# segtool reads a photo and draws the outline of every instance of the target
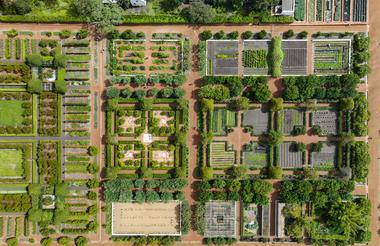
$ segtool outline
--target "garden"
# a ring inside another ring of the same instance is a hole
[[[320,143],[322,144],[321,148],[315,148],[310,154],[310,163],[313,168],[317,170],[333,170],[336,166],[338,162],[338,147],[336,143],[330,142],[326,142],[328,143]]]
[[[245,40],[244,42],[243,59],[244,75],[268,75],[268,53],[270,42],[269,40]]]
[[[233,150],[233,146],[228,144],[227,142],[212,142],[209,146],[209,157],[210,155],[209,164],[210,166],[216,168],[222,168],[229,167],[236,164],[236,151]]]
[[[0,182],[3,183],[27,183],[31,181],[32,173],[32,161],[30,160],[32,156],[32,149],[33,143],[19,142],[21,143],[11,142],[0,142],[0,171],[1,175]]]
[[[239,75],[239,60],[238,62],[239,56],[238,48],[239,44],[238,41],[232,40],[207,40],[207,63],[206,74],[209,75],[219,76],[222,75]]]
[[[314,56],[313,60],[314,68],[314,72],[317,74],[344,74],[350,71],[351,40],[327,41],[318,41],[313,41],[313,48]]]
[[[37,120],[35,115],[36,109],[36,105],[37,101],[35,97],[28,93],[24,92],[20,92],[2,91],[0,94],[0,135],[31,135],[35,134],[36,128],[35,121]]]
[[[278,163],[281,168],[286,169],[293,169],[302,168],[304,164],[305,150],[300,150],[297,143],[291,142],[285,142],[276,146],[276,153],[278,150]],[[276,161],[277,163],[277,159],[276,157]]]
[[[245,165],[251,169],[260,169],[268,166],[270,153],[270,148],[264,144],[256,142],[249,142],[251,143],[247,144],[243,147],[243,151],[241,153],[241,165]]]
[[[282,128],[277,130],[279,130],[285,135],[301,135],[305,133],[306,125],[306,114],[304,110],[295,108],[296,109],[290,108],[285,108],[283,111],[276,115],[281,118],[280,119],[276,119],[276,121],[281,121],[280,125],[282,125]]]
[[[210,122],[209,127],[212,128],[208,130],[217,136],[225,136],[229,133],[233,131],[233,130],[237,125],[237,112],[229,110],[225,108],[214,108],[214,111],[209,114]]]
[[[319,135],[337,135],[338,133],[338,111],[337,111],[333,109],[319,109],[314,112],[310,112],[310,126],[312,127],[314,134]]]
[[[285,75],[307,75],[307,40],[282,40],[282,49],[284,53],[284,59],[282,63],[282,73]]]
[[[353,18],[352,18],[354,22],[367,22],[367,16],[368,0],[354,0],[353,3]]]
[[[242,115],[242,126],[244,127],[245,131],[249,132],[253,135],[261,135],[266,133],[269,131],[271,124],[271,115],[269,111],[264,109],[249,109],[245,111],[244,111]]]

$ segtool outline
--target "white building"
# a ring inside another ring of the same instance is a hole
[[[147,5],[147,1],[145,0],[131,0],[130,2],[132,7],[143,7]]]

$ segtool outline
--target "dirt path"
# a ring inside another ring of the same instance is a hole
[[[380,1],[376,0],[369,0],[369,10],[370,36],[371,40],[369,53],[371,54],[370,64],[372,68],[372,72],[369,76],[369,106],[371,114],[371,119],[369,122],[369,143],[371,158],[371,165],[368,179],[369,191],[369,198],[372,203],[372,213],[371,222],[372,240],[369,245],[372,246],[376,246],[380,245],[379,228],[379,197],[380,191],[379,182],[380,178],[379,159],[379,153],[380,137],[379,132],[380,128],[379,124],[380,116],[380,112],[379,108],[380,102],[380,86],[379,82],[380,74],[380,31],[379,27],[380,19],[379,11],[380,5]]]

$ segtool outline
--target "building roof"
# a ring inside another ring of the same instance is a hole
[[[295,1],[293,0],[282,0],[282,15],[292,16],[294,15]]]
[[[131,6],[136,7],[141,7],[146,6],[147,2],[146,0],[132,0],[130,1],[131,5]]]
[[[103,5],[104,4],[109,3],[116,3],[119,1],[117,0],[102,0]]]

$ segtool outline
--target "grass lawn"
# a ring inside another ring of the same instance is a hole
[[[0,101],[0,125],[3,126],[15,126],[22,125],[23,120],[23,116],[22,115],[24,110],[22,107],[22,101]]]
[[[23,176],[24,175],[23,164],[23,154],[21,150],[11,149],[0,149],[0,176],[3,177]]]

